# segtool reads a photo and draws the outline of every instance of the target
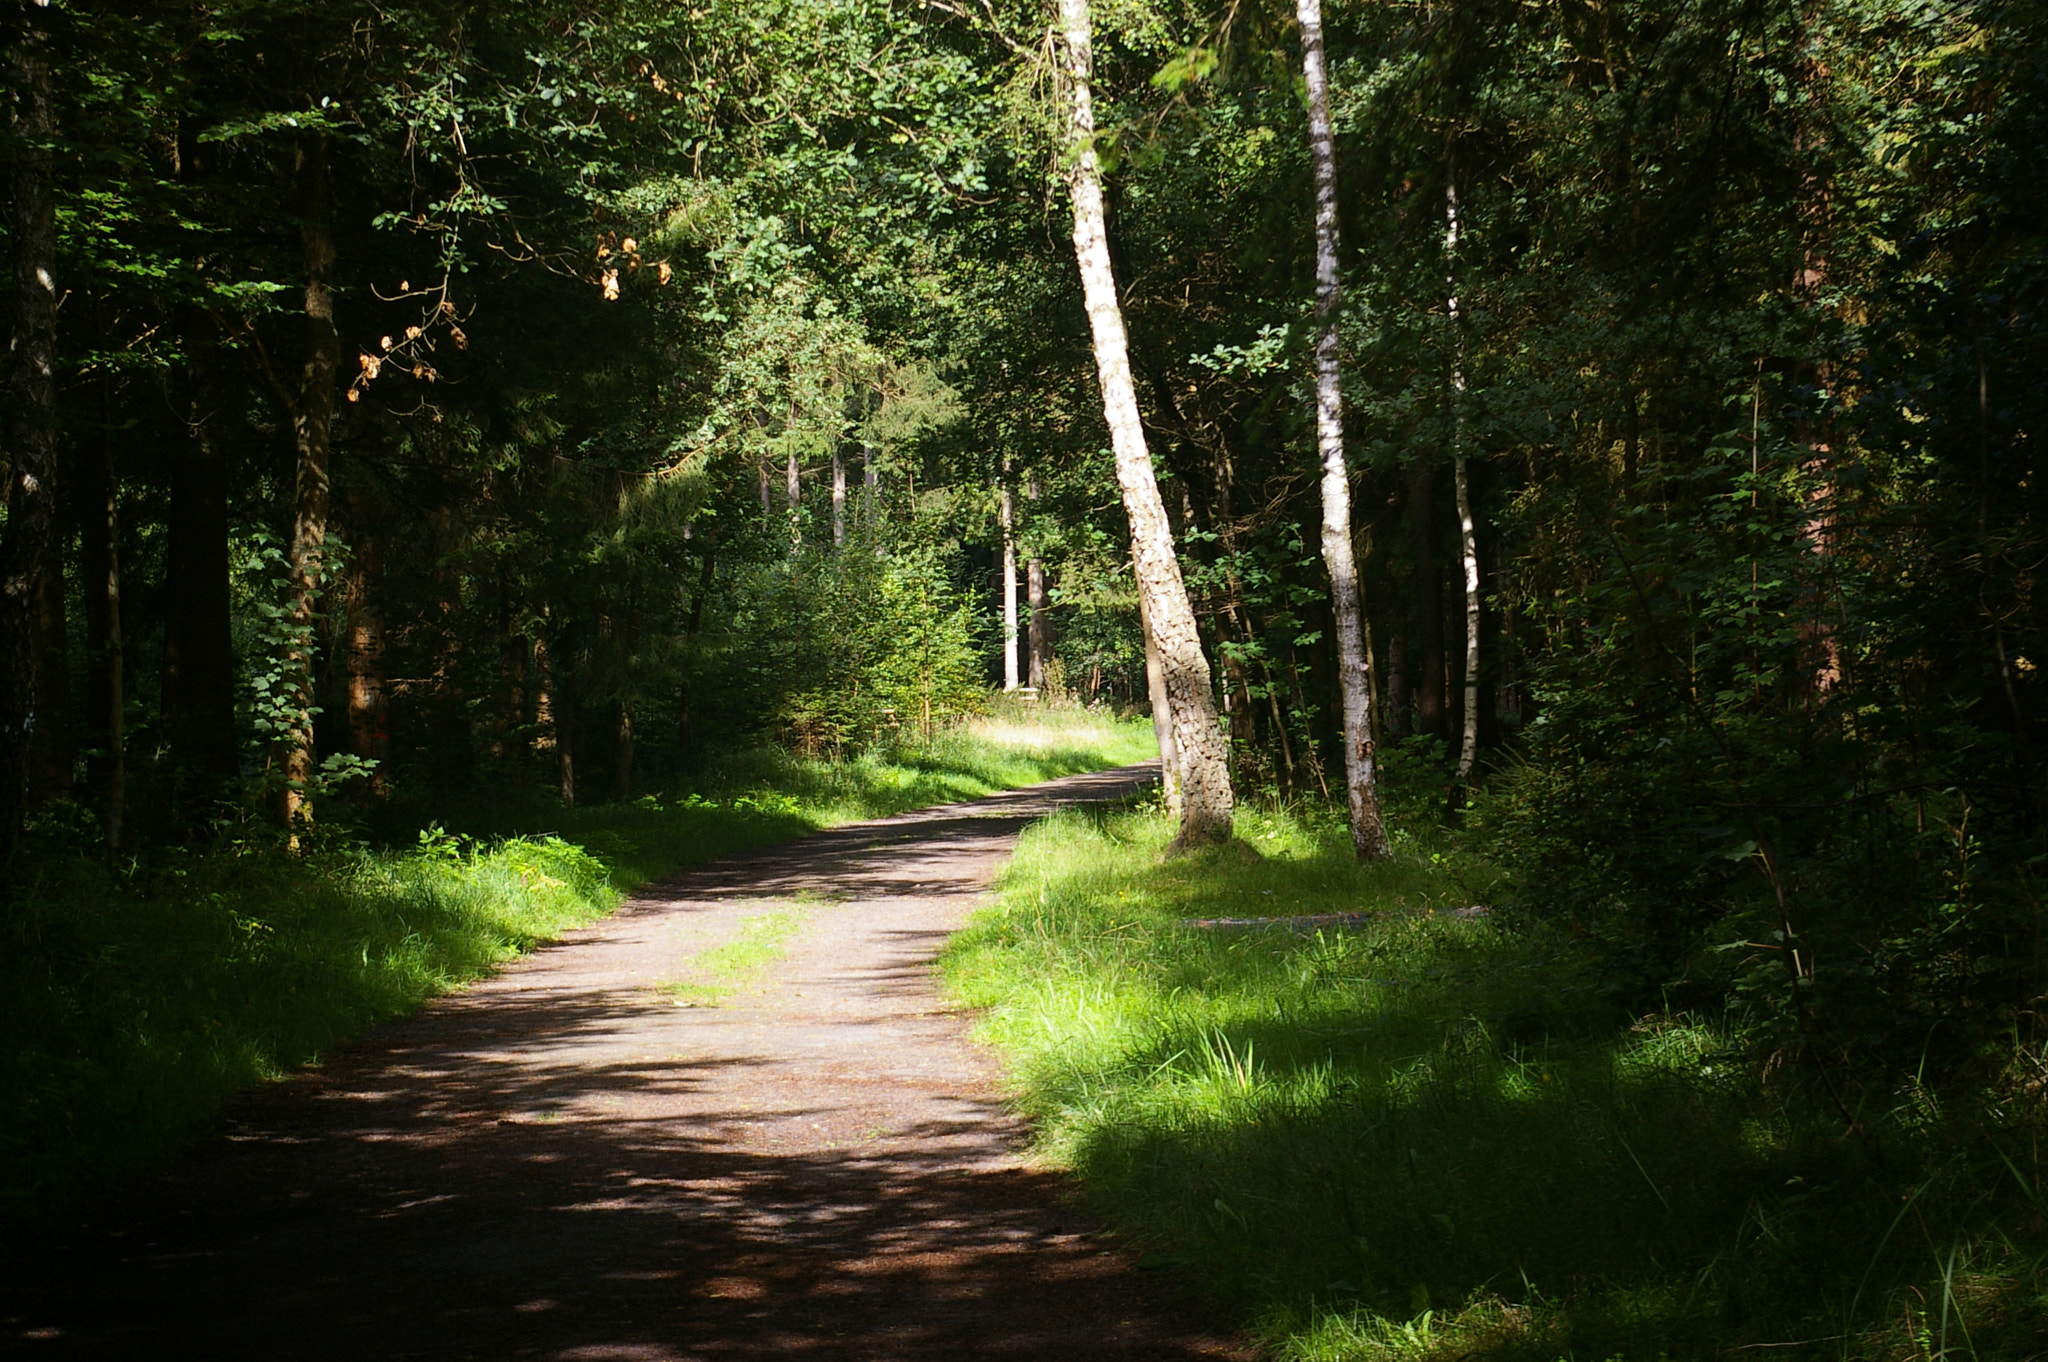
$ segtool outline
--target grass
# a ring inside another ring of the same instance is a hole
[[[802,929],[811,914],[808,903],[742,918],[738,935],[719,946],[697,953],[685,964],[689,978],[659,984],[659,989],[684,1006],[718,1006],[733,994],[753,983],[786,953],[788,944]]]
[[[1290,1360],[1463,1359],[2038,1356],[2048,1340],[2039,1162],[2024,1137],[1919,1094],[1854,1134],[1763,1079],[1732,1022],[1620,1011],[1576,942],[1490,915],[1458,917],[1449,910],[1487,902],[1496,886],[1486,864],[1453,843],[1404,842],[1393,864],[1359,868],[1327,814],[1248,810],[1239,825],[1262,859],[1226,852],[1162,861],[1171,830],[1156,809],[1063,814],[1028,833],[991,906],[951,943],[945,964],[953,991],[987,1011],[983,1031],[1005,1054],[1044,1158],[1075,1171],[1086,1196],[1162,1269],[1189,1273]],[[1202,929],[1189,920],[1363,911],[1381,915],[1357,930]]]
[[[993,716],[941,734],[933,744],[833,763],[758,752],[732,761],[699,791],[584,809],[468,810],[395,850],[334,843],[301,858],[287,855],[268,831],[203,847],[153,846],[113,865],[81,851],[86,837],[51,820],[32,833],[16,866],[24,879],[0,931],[0,1222],[34,1220],[158,1161],[211,1119],[235,1089],[289,1074],[370,1025],[483,975],[536,944],[603,915],[636,886],[697,861],[830,825],[1144,758],[1150,729],[1081,712]],[[776,932],[765,925],[733,950],[773,950]],[[739,979],[745,962],[736,957],[709,965]]]

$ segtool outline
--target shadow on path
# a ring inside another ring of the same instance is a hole
[[[1137,767],[839,829],[719,861],[648,889],[603,923],[537,951],[495,978],[376,1031],[321,1070],[246,1097],[221,1135],[59,1241],[7,1252],[0,1349],[26,1357],[404,1358],[729,1359],[1201,1358],[1250,1356],[1094,1235],[1062,1201],[1060,1180],[1023,1164],[1020,1129],[1002,1108],[989,1063],[929,981],[931,954],[976,901],[1024,826],[1059,805],[1126,795],[1149,778]],[[682,1008],[656,987],[707,944],[732,937],[749,913],[804,896],[806,927],[768,983],[720,1008]]]

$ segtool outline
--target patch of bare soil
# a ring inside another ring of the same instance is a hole
[[[1122,796],[1148,777],[1134,767],[828,832],[705,866],[642,892],[618,913],[405,1020],[382,1027],[320,1071],[247,1097],[219,1136],[58,1242],[5,1250],[1,1350],[37,1357],[634,1359],[709,1362],[794,1357],[901,1360],[1249,1358],[1248,1347],[1205,1326],[1195,1306],[1095,1232],[1065,1200],[1059,1177],[1027,1165],[1022,1128],[1002,1107],[995,1065],[934,988],[932,956],[980,898],[1023,827],[1061,804]],[[709,1007],[660,985],[694,978],[692,962],[797,904],[785,955]]]

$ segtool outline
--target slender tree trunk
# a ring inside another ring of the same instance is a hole
[[[1406,737],[1409,731],[1410,706],[1407,646],[1404,632],[1397,629],[1389,641],[1387,651],[1387,733],[1397,740]]]
[[[1017,560],[1014,530],[1014,500],[1008,477],[1008,461],[1004,458],[999,495],[999,514],[1001,537],[1001,581],[1004,652],[1004,691],[1015,692],[1020,687],[1019,626]]]
[[[1027,640],[1027,684],[1042,692],[1046,685],[1047,665],[1054,644],[1044,568],[1040,559],[1033,555],[1026,562]],[[1034,474],[1026,483],[1026,498],[1035,504],[1040,496],[1040,486]]]
[[[16,144],[11,230],[14,255],[11,398],[7,435],[6,524],[0,532],[0,872],[10,865],[25,811],[30,748],[36,724],[36,615],[56,533],[56,477],[54,351],[58,294],[55,279],[56,240],[48,145],[53,136],[46,33],[39,8],[23,6],[20,31],[8,56],[11,90],[10,131]],[[0,873],[0,887],[15,877]]]
[[[182,444],[173,462],[166,577],[167,611],[162,661],[162,711],[181,816],[211,808],[238,775],[240,764],[234,717],[234,673],[230,587],[226,465],[207,406],[208,360],[203,356],[191,375],[196,391],[191,407],[190,438]]]
[[[1415,731],[1441,738],[1447,735],[1447,687],[1443,608],[1444,585],[1434,535],[1434,471],[1430,464],[1419,459],[1411,469],[1409,507],[1417,609],[1418,678],[1414,698]]]
[[[797,453],[792,449],[786,457],[785,476],[785,486],[788,526],[792,554],[801,545],[800,511],[801,507],[801,469]]]
[[[294,417],[296,454],[294,523],[289,558],[291,589],[288,618],[294,637],[287,659],[288,681],[298,710],[285,752],[284,818],[296,846],[298,828],[311,821],[316,757],[312,710],[314,706],[316,618],[325,584],[331,432],[340,349],[333,309],[335,249],[331,233],[332,206],[327,141],[317,134],[301,142],[298,154],[304,216],[301,230],[307,279],[304,297],[307,345]]]
[[[574,736],[577,715],[574,679],[571,673],[570,649],[559,639],[548,652],[552,744],[556,757],[559,795],[564,808],[576,807]]]
[[[1109,253],[1092,103],[1092,41],[1087,0],[1060,0],[1072,104],[1069,149],[1074,245],[1090,322],[1105,413],[1131,533],[1134,570],[1171,709],[1174,743],[1182,778],[1182,809],[1176,847],[1229,840],[1234,800],[1225,744],[1218,725],[1210,671],[1175,553],[1172,536],[1146,444],[1131,375],[1126,334]]]
[[[1027,641],[1028,666],[1027,684],[1041,692],[1046,688],[1047,664],[1052,644],[1050,619],[1045,574],[1041,560],[1033,556],[1026,563]]]
[[[124,646],[122,627],[117,485],[112,470],[112,402],[103,400],[104,442],[98,456],[80,458],[78,474],[81,519],[80,574],[86,618],[88,784],[98,800],[109,851],[120,849],[125,815]]]
[[[621,699],[618,703],[616,742],[616,797],[622,803],[632,798],[634,762],[634,723],[635,709],[632,699]]]
[[[1464,440],[1464,349],[1456,281],[1456,263],[1461,229],[1455,178],[1446,177],[1446,203],[1447,317],[1453,341],[1452,392],[1452,442],[1455,500],[1459,520],[1465,626],[1465,660],[1463,682],[1462,733],[1451,798],[1452,807],[1460,805],[1474,770],[1479,736],[1481,621],[1480,580],[1475,524],[1471,506],[1468,466]]]
[[[353,755],[378,764],[360,794],[365,800],[382,800],[389,790],[386,768],[390,755],[388,690],[385,672],[385,629],[376,597],[380,547],[374,538],[364,538],[351,562],[346,589],[348,617],[347,690],[347,718]]]
[[[1344,450],[1338,328],[1341,300],[1335,158],[1323,51],[1320,0],[1298,0],[1316,192],[1317,433],[1322,472],[1322,553],[1330,576],[1343,726],[1348,810],[1355,854],[1362,860],[1384,860],[1390,853],[1378,798],[1370,668],[1365,642],[1362,598],[1352,536],[1349,474]]]
[[[847,472],[841,446],[835,442],[831,457],[832,499],[832,522],[833,542],[835,547],[843,547],[846,535]]]
[[[39,574],[34,627],[35,674],[34,695],[36,722],[32,736],[29,788],[30,807],[70,798],[73,793],[74,735],[72,719],[66,590],[63,570],[62,533],[52,534],[46,549],[48,559]]]

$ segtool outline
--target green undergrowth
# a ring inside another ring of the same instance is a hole
[[[270,832],[226,833],[208,845],[144,847],[114,863],[86,851],[87,831],[50,818],[30,835],[15,866],[22,880],[0,930],[0,1222],[37,1219],[164,1157],[243,1086],[290,1073],[377,1020],[403,1014],[567,929],[599,918],[638,884],[717,855],[832,825],[1142,759],[1149,728],[1079,712],[977,720],[921,746],[836,762],[755,753],[728,764],[706,790],[575,810],[467,809],[394,847],[353,844],[332,831],[306,856],[289,856]]]
[[[2045,1342],[2038,1156],[1992,1104],[1914,1094],[1855,1129],[1771,1075],[1730,1020],[1624,1012],[1576,940],[1469,910],[1497,892],[1485,862],[1454,844],[1403,843],[1392,864],[1360,868],[1327,813],[1246,812],[1239,827],[1263,858],[1231,849],[1163,860],[1171,829],[1156,808],[1064,813],[1028,832],[990,907],[950,944],[945,966],[954,993],[981,1008],[1046,1158],[1075,1172],[1084,1195],[1146,1252],[1145,1265],[1190,1275],[1289,1359],[1465,1359],[2038,1356]],[[1377,913],[1361,927],[1198,928],[1201,919]]]

